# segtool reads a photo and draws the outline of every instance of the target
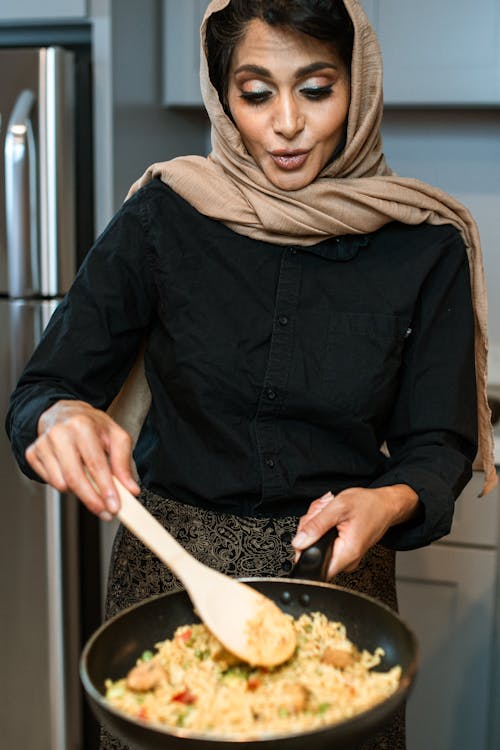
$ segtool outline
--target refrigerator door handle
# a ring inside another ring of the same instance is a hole
[[[50,47],[40,51],[39,123],[38,143],[40,225],[40,293],[44,298],[62,295],[69,289],[75,274],[76,247],[75,232],[75,168],[74,133],[75,129],[74,72],[72,52],[56,47]]]
[[[48,653],[48,686],[50,694],[51,716],[51,750],[70,750],[73,746],[70,736],[81,736],[79,696],[78,685],[72,677],[78,672],[79,647],[77,630],[79,616],[77,594],[70,586],[70,582],[76,580],[78,565],[77,503],[73,497],[63,496],[53,488],[47,487],[45,491],[46,505],[46,518],[48,606],[48,621],[50,637]]]
[[[38,239],[37,232],[38,219],[37,214],[38,201],[37,196],[36,152],[34,132],[31,117],[35,102],[35,94],[29,90],[24,90],[19,95],[8,121],[5,140],[5,185],[8,292],[11,297],[18,298],[32,295],[39,287]]]

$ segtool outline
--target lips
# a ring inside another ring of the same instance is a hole
[[[271,157],[277,166],[281,169],[289,171],[289,170],[300,169],[306,161],[309,155],[310,151],[299,150],[293,151],[285,151],[282,150],[278,151],[270,152]]]

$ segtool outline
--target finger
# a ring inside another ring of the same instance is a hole
[[[87,478],[93,489],[101,499],[108,514],[114,514],[120,509],[120,501],[113,481],[108,459],[109,432],[115,424],[106,414],[99,414],[99,420],[80,415],[72,420],[72,431],[75,446],[80,455]],[[51,436],[53,431],[48,434]]]
[[[322,507],[320,511],[314,514],[299,530],[292,542],[292,546],[298,550],[302,550],[310,546],[325,534],[328,530],[337,525],[339,518],[339,511],[336,503],[330,500],[327,504]]]
[[[27,461],[30,466],[38,475],[43,481],[48,482],[48,473],[42,460],[39,456],[35,447],[33,443],[26,449],[25,453],[25,457]]]
[[[362,558],[362,554],[360,550],[349,543],[345,536],[339,535],[334,544],[331,558],[327,573],[327,580],[330,580],[341,572],[352,572],[358,568]]]
[[[89,430],[88,436],[88,440],[82,441],[79,447],[82,461],[90,483],[105,506],[105,510],[109,513],[113,515],[120,509],[120,502],[112,477],[112,472],[108,461],[108,457],[101,442],[93,430]]]
[[[95,488],[89,478],[85,471],[84,462],[79,451],[75,445],[67,441],[64,452],[57,452],[62,472],[67,488],[77,496],[92,513],[98,515],[107,510],[103,498]]]
[[[44,481],[52,486],[60,492],[66,492],[67,486],[59,462],[50,449],[48,442],[38,440],[28,448],[26,452],[26,457],[29,463]]]
[[[334,498],[333,492],[329,491],[327,493],[313,501],[310,506],[306,514],[300,519],[309,521],[311,519],[324,509]]]
[[[55,457],[51,457],[50,453],[42,453],[43,458],[38,455],[35,448],[30,454],[29,462],[32,467],[44,481],[54,487],[60,492],[65,492],[70,490],[63,476],[61,467]],[[96,513],[104,521],[111,521],[113,517],[109,512],[105,510],[100,511],[90,506],[85,500],[85,503],[89,510]],[[46,469],[45,463],[52,466],[48,469]],[[78,494],[75,490],[74,494]],[[83,501],[82,497],[79,499]]]
[[[299,520],[297,527],[297,532],[300,532],[309,522],[313,518],[319,513],[336,497],[329,491],[322,496],[311,503],[307,512]]]
[[[140,494],[140,488],[133,476],[131,467],[132,455],[132,440],[129,434],[123,429],[117,427],[110,432],[109,453],[109,458],[111,471],[129,491],[136,495]]]

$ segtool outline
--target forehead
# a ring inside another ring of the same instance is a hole
[[[244,36],[237,44],[234,49],[231,61],[231,71],[236,70],[239,66],[250,64],[271,68],[285,64],[289,67],[297,68],[313,62],[322,61],[342,66],[341,60],[332,43],[322,41],[287,27],[272,26],[259,19],[253,19],[247,26]]]

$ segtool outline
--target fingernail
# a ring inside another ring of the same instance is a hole
[[[119,501],[118,501],[116,497],[112,496],[108,496],[106,500],[106,505],[108,509],[112,514],[117,513],[120,507]]]
[[[324,502],[330,501],[334,497],[331,491],[329,491],[323,495],[320,499],[322,501],[326,501]]]
[[[113,517],[108,511],[101,511],[99,514],[99,518],[103,521],[108,522],[112,521]]]
[[[303,531],[299,531],[295,537],[292,541],[292,545],[295,547],[302,548],[309,546],[313,538]]]

